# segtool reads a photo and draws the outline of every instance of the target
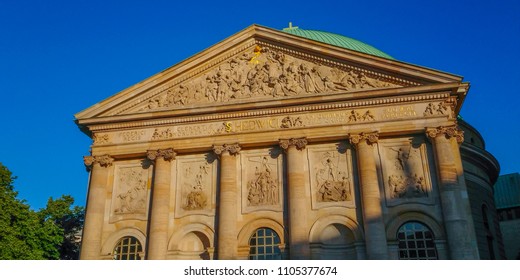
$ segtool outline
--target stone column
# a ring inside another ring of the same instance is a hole
[[[306,196],[305,187],[305,148],[307,144],[306,138],[280,140],[280,146],[286,151],[287,159],[288,204],[289,212],[288,218],[289,224],[289,253],[290,259],[310,259],[309,230],[308,225],[308,211],[310,211],[310,198]]]
[[[379,137],[377,132],[371,133],[363,133],[355,135],[350,135],[350,142],[355,145],[357,153],[358,168],[360,177],[360,186],[365,237],[366,250],[368,259],[387,259],[389,258],[385,226],[383,219],[382,206],[382,197],[380,191],[378,180],[376,163],[374,157],[373,144],[377,142]]]
[[[236,230],[237,216],[237,196],[238,190],[237,179],[237,166],[236,157],[242,148],[237,144],[217,146],[213,147],[214,152],[219,156],[220,162],[220,182],[218,222],[217,255],[219,260],[223,260],[236,259],[238,254],[237,234]]]
[[[463,132],[455,126],[448,127],[427,128],[426,133],[432,140],[437,168],[437,172],[439,177],[440,182],[439,186],[442,209],[448,242],[448,248],[451,259],[479,259],[477,243],[467,190],[465,183],[458,144],[463,142]]]
[[[169,208],[170,197],[171,169],[171,160],[173,160],[176,154],[172,148],[168,149],[147,151],[147,158],[154,161],[154,177],[152,191],[151,212],[149,224],[148,242],[146,258],[150,260],[162,260],[166,259],[168,240]]]
[[[80,259],[85,260],[100,259],[102,231],[104,220],[104,214],[106,199],[106,188],[108,180],[108,167],[112,165],[114,159],[107,155],[100,156],[84,156],[84,164],[91,170],[87,205],[82,240],[80,255]]]

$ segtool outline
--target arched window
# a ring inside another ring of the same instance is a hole
[[[121,238],[115,247],[113,253],[113,260],[140,260],[143,253],[142,247],[138,239],[134,237],[130,236],[126,236]]]
[[[421,223],[417,222],[407,222],[400,227],[397,234],[397,238],[399,242],[399,259],[406,260],[406,259],[419,260],[427,260],[438,259],[437,253],[434,241],[434,237],[432,231],[427,227]]]
[[[277,260],[281,259],[281,252],[279,247],[280,243],[280,239],[277,233],[273,230],[269,228],[260,228],[252,235],[249,241],[250,249],[249,259],[254,260]]]

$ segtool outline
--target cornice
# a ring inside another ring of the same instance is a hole
[[[349,109],[362,107],[388,105],[445,99],[450,97],[450,90],[454,85],[441,84],[408,88],[396,88],[381,90],[366,91],[357,93],[345,93],[333,95],[319,95],[281,101],[250,102],[249,104],[236,104],[220,107],[203,108],[173,112],[137,114],[131,116],[111,117],[82,120],[78,121],[79,125],[88,126],[90,131],[99,131],[167,125],[222,120],[228,120],[252,117],[303,112],[315,112],[336,109]]]

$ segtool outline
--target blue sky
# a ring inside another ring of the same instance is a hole
[[[191,1],[182,4],[178,1],[36,0],[0,0],[0,116],[2,123],[0,134],[0,161],[18,177],[15,186],[21,198],[26,200],[35,210],[44,207],[48,198],[68,194],[74,196],[78,205],[85,205],[88,177],[81,158],[89,153],[90,139],[78,130],[74,122],[74,114],[197,53],[255,23],[277,29],[286,27],[289,21],[303,29],[314,29],[338,33],[368,43],[399,60],[463,76],[472,85],[462,110],[462,117],[481,132],[487,144],[486,148],[498,159],[502,167],[501,174],[519,172],[518,159],[520,155],[518,123],[520,119],[520,1],[325,1]]]

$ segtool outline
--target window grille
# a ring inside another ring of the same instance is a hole
[[[424,225],[417,222],[409,222],[404,224],[399,228],[397,236],[399,243],[399,259],[406,260],[434,260],[438,259],[437,253],[434,241],[434,237],[432,231]]]
[[[249,241],[250,249],[249,259],[254,260],[281,260],[281,251],[279,247],[280,243],[280,239],[277,233],[273,230],[269,228],[260,228],[253,234]]]
[[[140,243],[137,238],[130,236],[126,236],[121,238],[115,247],[113,253],[113,260],[141,260],[142,251],[142,247]]]

